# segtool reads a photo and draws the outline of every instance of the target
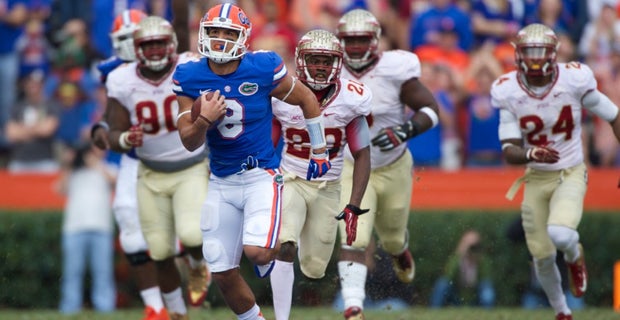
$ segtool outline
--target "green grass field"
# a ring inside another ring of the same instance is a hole
[[[419,307],[405,310],[393,311],[384,310],[380,311],[374,310],[365,311],[366,320],[508,320],[551,320],[555,318],[552,309],[544,309],[532,311],[515,308],[498,308],[487,310],[472,308],[446,308],[437,310]],[[91,311],[85,311],[79,315],[69,316],[64,316],[53,310],[35,310],[31,311],[11,310],[0,310],[0,319],[5,320],[58,320],[62,319],[73,320],[139,320],[142,316],[142,310],[134,309],[123,309],[111,314],[98,314]],[[328,307],[317,307],[315,308],[293,308],[290,320],[343,320],[341,314]],[[620,319],[620,313],[616,313],[610,308],[586,308],[585,310],[574,312],[574,320],[616,320]],[[218,308],[216,309],[196,309],[190,310],[190,320],[237,320],[229,309]],[[273,319],[273,311],[267,307],[263,307],[263,312],[267,319]]]

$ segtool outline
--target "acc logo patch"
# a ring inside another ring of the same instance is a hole
[[[241,94],[245,96],[249,96],[255,94],[258,90],[258,84],[254,83],[244,82],[239,86],[238,90]]]

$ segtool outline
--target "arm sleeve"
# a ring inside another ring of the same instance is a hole
[[[514,139],[518,139],[523,138],[518,124],[518,120],[514,114],[504,109],[500,109],[500,122],[499,126],[498,131],[499,140]]]
[[[582,99],[582,103],[583,107],[595,114],[606,121],[609,122],[613,121],[618,115],[618,108],[608,97],[597,90],[587,92]]]
[[[350,149],[353,153],[370,145],[370,137],[368,124],[365,117],[362,116],[358,116],[349,123],[346,127],[346,135],[348,143]]]

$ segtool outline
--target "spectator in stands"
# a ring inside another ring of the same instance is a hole
[[[96,116],[97,107],[95,102],[89,98],[85,90],[76,83],[68,81],[63,81],[58,87],[54,97],[60,104],[60,112],[59,119],[60,123],[56,137],[64,146],[75,146],[80,145],[89,140],[90,132],[90,128]]]
[[[620,147],[617,143],[613,132],[606,123],[597,117],[593,117],[591,124],[589,140],[591,140],[591,146],[590,150],[592,154],[590,158],[593,164],[602,167],[607,167],[620,166]],[[607,95],[616,105],[620,105],[620,76],[620,41],[616,40],[612,45],[609,65],[605,68],[601,68],[597,74],[597,80],[599,81],[600,91]]]
[[[96,312],[111,312],[115,310],[116,302],[116,294],[113,265],[114,251],[114,232],[111,207],[111,197],[112,189],[115,179],[115,172],[103,162],[104,152],[88,144],[79,147],[74,150],[68,150],[59,183],[59,189],[67,196],[62,229],[62,258],[61,297],[59,311],[65,314],[74,314],[80,312],[83,306],[83,295],[87,268],[92,280],[90,299]]]
[[[453,73],[449,68],[442,64],[438,64],[426,62],[421,62],[421,74],[420,81],[430,90],[437,101],[439,110],[439,124],[421,135],[407,141],[407,144],[413,156],[416,166],[421,167],[427,166],[436,167],[440,167],[446,170],[454,170],[459,168],[461,164],[461,160],[458,151],[460,144],[458,140],[456,126],[455,85]]]
[[[262,23],[258,25],[254,24],[249,40],[251,50],[270,50],[274,51],[280,55],[287,65],[288,70],[295,70],[295,63],[294,59],[295,51],[295,47],[297,43],[297,35],[288,24],[286,17],[287,4],[285,0],[259,0],[257,9],[263,18]]]
[[[54,173],[60,168],[54,150],[54,137],[59,124],[59,106],[53,102],[46,99],[43,92],[44,74],[43,70],[35,70],[26,75],[21,81],[22,96],[11,112],[11,117],[6,127],[6,138],[12,145],[8,170],[13,173],[39,172]]]
[[[315,29],[336,30],[336,24],[341,13],[335,1],[327,0],[290,0],[289,22],[297,34],[302,34],[310,30]]]
[[[598,19],[590,22],[586,25],[583,36],[579,43],[579,54],[585,58],[585,63],[591,67],[596,76],[601,72],[605,72],[609,65],[612,51],[612,47],[614,43],[620,43],[620,23],[614,6],[606,2],[603,6]]]
[[[17,82],[19,75],[19,55],[16,49],[16,43],[23,30],[28,17],[27,0],[0,0],[0,40],[0,77],[0,87],[2,91],[0,95],[0,153],[6,153],[9,147],[6,139],[4,130],[9,117],[10,110],[16,102]]]
[[[456,31],[458,42],[458,47],[463,50],[467,51],[471,49],[473,42],[473,35],[471,27],[471,21],[469,15],[459,7],[452,3],[452,0],[430,0],[430,6],[415,17],[411,18],[410,29],[410,49],[415,50],[420,46],[426,44],[436,44],[439,40],[439,34],[441,30],[451,29]]]
[[[507,41],[517,33],[521,26],[519,21],[513,13],[512,2],[508,0],[473,0],[470,14],[472,22],[472,29],[475,41],[475,47],[479,47],[488,42],[495,44]]]
[[[44,24],[41,20],[31,19],[26,25],[24,34],[19,39],[16,45],[16,48],[19,53],[20,59],[19,70],[20,68],[19,74],[23,76],[28,74],[34,70],[40,70],[48,74],[50,67],[50,57],[51,47],[44,34]]]
[[[524,16],[521,25],[523,26],[535,23],[540,23],[546,25],[551,28],[557,33],[567,32],[574,43],[578,42],[582,35],[585,25],[589,20],[586,0],[536,0],[534,1],[525,1],[524,10]],[[589,0],[588,2],[597,2]]]
[[[444,274],[436,281],[431,295],[430,306],[436,308],[447,305],[458,306],[479,306],[485,308],[493,307],[495,303],[495,291],[491,277],[491,268],[488,258],[485,253],[480,234],[474,230],[468,230],[462,236],[454,254],[449,257],[445,269]]]
[[[464,117],[458,124],[462,124],[462,132],[464,144],[464,151],[465,165],[471,167],[498,166],[503,165],[501,150],[497,130],[499,123],[499,111],[491,107],[490,89],[492,82],[504,72],[500,63],[494,56],[494,45],[487,43],[472,54],[471,63],[466,73],[467,83],[467,97],[463,104],[464,108],[459,113],[459,118]]]

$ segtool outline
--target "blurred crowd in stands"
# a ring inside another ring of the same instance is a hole
[[[536,22],[551,26],[561,39],[558,61],[580,61],[589,65],[595,73],[600,90],[616,104],[620,103],[620,81],[620,6],[617,0],[348,0],[237,0],[237,4],[252,18],[251,50],[266,49],[277,51],[288,63],[290,73],[294,68],[294,48],[300,34],[318,27],[333,30],[343,12],[360,7],[372,11],[382,24],[383,36],[382,50],[399,49],[414,51],[422,62],[422,82],[432,90],[440,104],[440,126],[408,142],[418,167],[431,166],[451,170],[467,167],[502,166],[501,149],[497,136],[498,111],[490,106],[490,85],[500,75],[514,68],[514,55],[510,40],[523,25]],[[105,89],[100,83],[95,65],[113,54],[109,35],[114,17],[125,8],[134,8],[172,20],[171,0],[0,0],[0,155],[0,167],[13,172],[56,172],[64,149],[88,142],[91,125],[99,120],[105,108]],[[583,134],[588,164],[594,167],[620,166],[620,149],[609,126],[600,123],[599,119],[586,114]],[[189,49],[195,51],[199,21],[207,9],[219,1],[189,0]]]

